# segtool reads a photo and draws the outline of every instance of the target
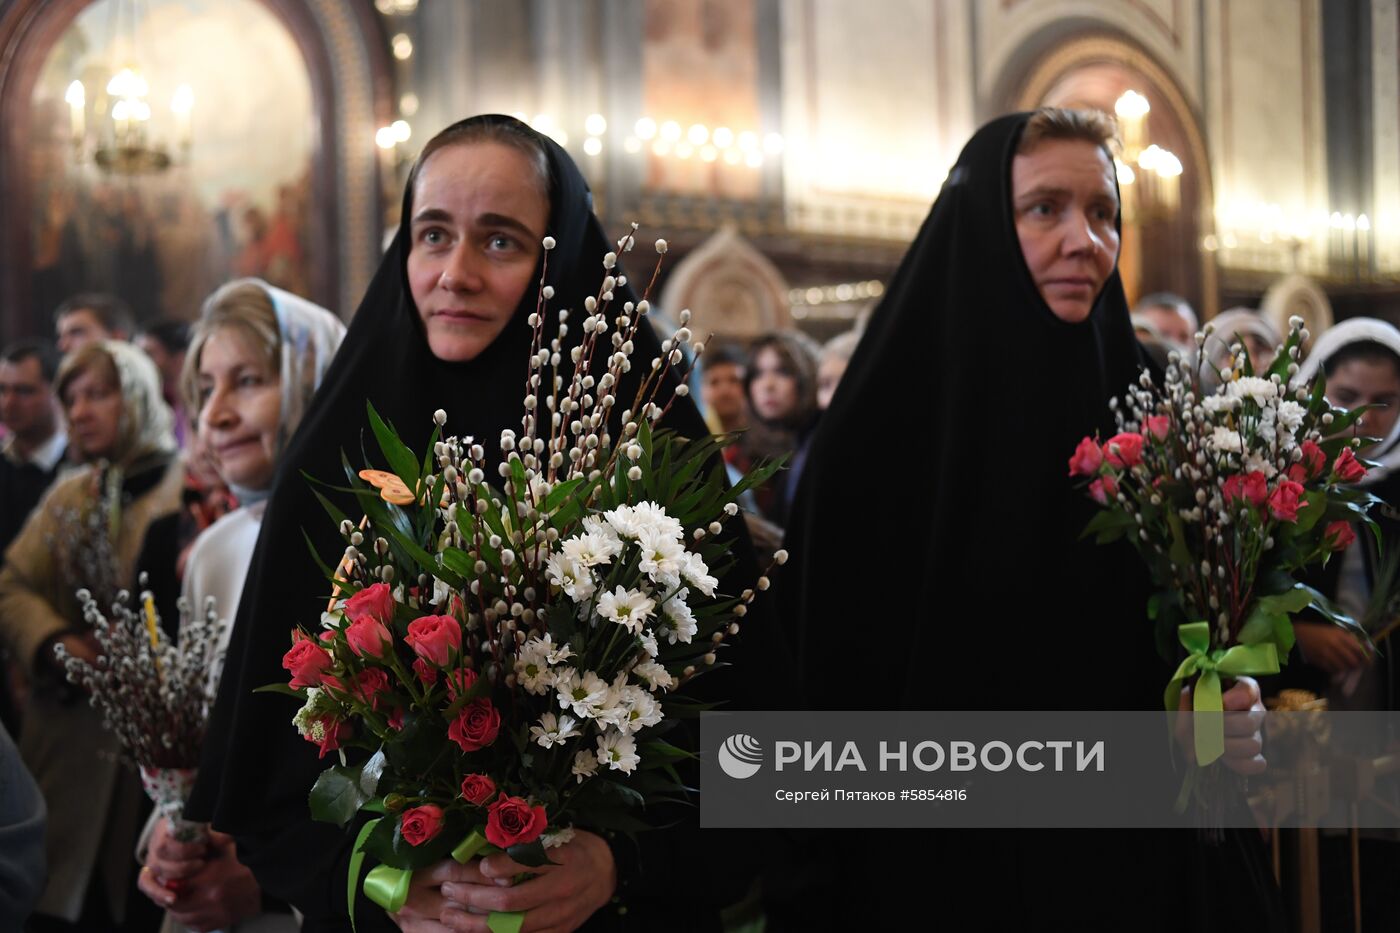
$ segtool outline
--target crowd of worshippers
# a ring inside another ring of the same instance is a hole
[[[57,643],[75,657],[94,659],[99,648],[74,593],[87,588],[102,604],[143,577],[174,637],[179,598],[214,596],[223,616],[235,617],[279,462],[347,333],[335,314],[254,278],[228,282],[207,299],[197,321],[140,324],[122,300],[109,295],[77,295],[54,311],[54,339],[21,339],[0,352],[0,551],[0,928],[36,930],[224,929],[253,917],[259,930],[298,929],[288,906],[268,897],[238,857],[233,838],[215,831],[197,846],[179,843],[163,820],[151,819],[136,774],[118,763],[117,747],[55,658]],[[766,458],[786,457],[787,469],[743,501],[756,550],[774,550],[805,513],[793,508],[800,477],[822,457],[810,457],[813,439],[869,324],[865,321],[821,345],[800,331],[774,332],[749,343],[710,341],[695,377],[702,412],[712,433],[738,435],[724,456],[735,476]],[[1380,320],[1350,319],[1313,338],[1310,366],[1326,375],[1328,398],[1341,407],[1374,405],[1359,425],[1386,457],[1395,449],[1400,401],[1400,330]],[[1351,678],[1348,697],[1394,709],[1393,677],[1371,678],[1374,658],[1338,628],[1300,623],[1302,658],[1332,684]],[[1132,318],[1141,343],[1160,363],[1169,352],[1197,353],[1197,316],[1180,297],[1160,293],[1140,300]],[[1258,370],[1267,366],[1281,337],[1265,315],[1237,308],[1214,318],[1212,336],[1198,351],[1225,363],[1239,341]],[[502,144],[468,135],[481,127],[469,121],[437,149],[427,148],[419,161],[445,173],[462,151],[502,158]],[[1337,592],[1374,570],[1362,534],[1329,585]],[[404,265],[408,275],[376,277],[422,304],[413,256],[393,247],[386,262]],[[582,184],[567,158],[543,140],[532,142],[550,161],[554,187]],[[429,322],[419,351],[452,362]],[[366,296],[372,307],[405,307],[397,294]],[[341,367],[362,412],[354,358]],[[437,178],[427,170],[414,196],[435,197]],[[532,185],[534,162],[516,171]],[[824,476],[852,467],[827,462]],[[888,326],[897,309],[875,312]],[[1069,450],[1037,453],[1063,461]],[[272,734],[257,741],[300,741]]]

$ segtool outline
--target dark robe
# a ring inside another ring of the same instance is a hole
[[[889,285],[812,441],[786,536],[793,560],[775,586],[785,631],[795,646],[806,702],[813,709],[1149,710],[1159,708],[1171,667],[1157,655],[1145,608],[1149,590],[1145,569],[1126,544],[1104,548],[1078,538],[1095,509],[1067,475],[1068,458],[1083,435],[1114,433],[1108,402],[1138,376],[1141,361],[1118,272],[1109,277],[1087,321],[1075,325],[1057,319],[1039,295],[1022,256],[1011,207],[1011,163],[1028,113],[991,121],[968,142],[913,245]],[[1194,831],[940,831],[912,830],[788,834],[797,862],[768,881],[775,929],[1178,930],[1282,930],[1281,906],[1257,833],[1228,832],[1222,845],[1206,846]],[[978,663],[993,650],[996,663]]]
[[[357,311],[334,363],[281,460],[237,615],[209,735],[200,770],[200,779],[187,813],[235,836],[241,857],[268,894],[293,904],[308,915],[304,930],[345,930],[347,868],[353,836],[331,825],[310,820],[306,792],[327,764],[290,724],[297,705],[283,695],[252,693],[259,686],[287,681],[280,664],[293,624],[316,627],[329,590],[301,536],[305,530],[322,558],[338,556],[344,545],[303,475],[342,482],[341,449],[358,465],[363,450],[376,450],[364,411],[367,399],[420,455],[433,429],[432,412],[441,407],[449,415],[444,433],[475,437],[486,449],[491,477],[500,456],[496,443],[503,429],[520,430],[531,332],[526,320],[536,306],[536,289],[529,287],[506,330],[473,361],[457,363],[439,361],[429,350],[406,279],[411,191],[405,191],[400,228]],[[651,842],[643,833],[640,854],[622,840],[613,845],[628,911],[625,916],[604,907],[591,925],[657,929],[647,903],[668,915],[677,890],[695,892],[679,920],[662,924],[673,929],[718,929],[718,910],[743,894],[742,880],[697,846],[679,844],[669,835]],[[598,293],[604,253],[615,248],[592,213],[589,187],[566,152],[546,137],[536,136],[549,157],[551,176],[549,233],[557,244],[548,254],[548,281],[557,291],[550,308],[574,307],[571,340],[580,338],[579,313],[584,297]],[[661,345],[649,326],[638,331],[633,371],[620,382],[617,398],[629,401]],[[691,438],[709,433],[692,401],[679,397],[661,424]],[[396,929],[384,912],[360,894],[356,915],[359,932]],[[737,566],[753,577],[753,558],[746,540],[736,542]],[[617,286],[614,308],[635,297],[629,286]],[[639,243],[638,276],[649,274],[647,252]],[[348,514],[357,514],[352,502],[341,502]],[[514,123],[510,117],[472,117]],[[623,254],[619,269],[633,257]],[[695,829],[678,838],[694,839]]]

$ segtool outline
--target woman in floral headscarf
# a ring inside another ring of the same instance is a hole
[[[90,466],[53,486],[8,550],[0,577],[0,635],[31,669],[32,685],[21,733],[21,755],[42,789],[50,813],[46,839],[49,881],[36,909],[39,916],[89,929],[142,929],[128,912],[146,905],[130,898],[135,872],[130,853],[139,828],[141,792],[135,773],[117,763],[118,742],[80,692],[68,684],[53,649],[60,642],[71,655],[95,661],[97,643],[74,592],[88,588],[101,606],[109,604],[118,591],[136,584],[137,558],[152,522],[178,509],[184,469],[177,455],[171,411],[163,399],[157,367],[141,351],[123,342],[98,342],[66,357],[55,380],[72,443]]]

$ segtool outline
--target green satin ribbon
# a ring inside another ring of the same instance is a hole
[[[379,864],[366,875],[363,885],[364,893],[370,900],[390,913],[398,913],[404,907],[414,872]],[[362,847],[367,837],[380,820],[369,821],[361,831],[352,852],[347,893],[350,917],[354,929],[355,899],[355,885],[365,854]],[[489,844],[479,830],[473,830],[451,853],[455,860],[463,864],[479,854],[491,854],[501,850]],[[495,933],[520,933],[525,917],[525,911],[512,912],[491,912],[487,919],[488,929]]]
[[[1279,673],[1276,645],[1269,643],[1210,649],[1211,632],[1209,623],[1201,621],[1180,625],[1178,631],[1180,643],[1188,650],[1188,656],[1181,664],[1166,688],[1164,700],[1168,712],[1178,710],[1182,688],[1193,675],[1199,674],[1193,693],[1193,727],[1197,764],[1204,767],[1224,754],[1223,711],[1220,676],[1268,675]]]
[[[452,858],[463,865],[474,857],[494,854],[502,850],[488,842],[480,830],[474,830],[451,852]],[[488,929],[494,933],[519,933],[523,925],[526,913],[522,911],[510,912],[496,912],[490,913],[487,919]]]

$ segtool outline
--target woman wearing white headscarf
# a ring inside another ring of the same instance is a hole
[[[69,685],[52,649],[60,641],[71,654],[95,661],[97,642],[74,594],[80,587],[90,590],[100,605],[109,605],[119,590],[134,586],[138,559],[152,523],[178,510],[184,469],[177,455],[171,411],[162,398],[157,368],[141,351],[123,342],[96,342],[72,353],[62,363],[54,386],[67,418],[69,438],[90,467],[54,485],[11,545],[0,573],[0,633],[31,670],[32,684],[20,741],[21,755],[43,791],[50,814],[46,838],[49,878],[35,911],[52,925],[79,924],[82,929],[121,930],[129,912],[132,867],[129,854],[139,826],[141,791],[134,771],[118,763],[119,743],[78,689]]]
[[[188,408],[198,412],[198,430],[212,451],[221,476],[237,495],[241,506],[202,532],[191,550],[183,583],[183,596],[197,613],[212,599],[221,618],[234,620],[279,458],[321,382],[345,332],[344,325],[328,311],[254,278],[227,283],[207,300],[188,351],[184,380]],[[152,819],[150,844],[140,886],[156,903],[168,909],[165,930],[227,928],[235,924],[239,933],[297,930],[290,912],[264,908],[261,892],[250,871],[238,863],[231,838],[212,832],[206,841],[184,845],[169,838],[166,821]],[[210,656],[210,675],[217,682],[230,631],[226,627]]]

